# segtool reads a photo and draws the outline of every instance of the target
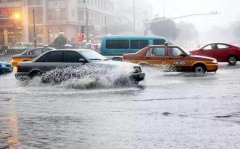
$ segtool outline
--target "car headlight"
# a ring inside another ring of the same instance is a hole
[[[6,64],[1,64],[1,67],[4,68],[6,67]]]
[[[137,66],[134,67],[134,72],[132,73],[138,73],[142,72],[141,67]]]
[[[213,62],[211,63],[216,63],[214,64],[218,63],[216,59],[215,59],[211,61]]]

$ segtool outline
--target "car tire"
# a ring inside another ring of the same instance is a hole
[[[30,75],[31,78],[33,78],[41,76],[43,74],[39,71],[33,71]]]
[[[229,65],[235,65],[237,62],[237,58],[234,56],[230,56],[229,55],[228,60]]]
[[[197,74],[205,74],[206,72],[206,67],[203,65],[196,65],[194,68],[194,72]]]

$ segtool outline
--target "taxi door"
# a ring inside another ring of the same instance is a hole
[[[168,47],[167,50],[166,64],[169,65],[171,65],[177,68],[177,69],[182,71],[183,70],[191,69],[191,62],[188,55],[181,49],[178,47]]]
[[[144,60],[147,64],[154,65],[162,65],[166,63],[166,57],[167,59],[166,55],[167,57],[166,53],[165,48],[161,47],[150,47],[147,51],[145,56],[145,60]]]

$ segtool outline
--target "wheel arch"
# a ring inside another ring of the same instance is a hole
[[[35,76],[33,75],[39,73],[41,74],[44,73],[40,70],[38,69],[34,69],[29,72],[29,76],[31,77]]]
[[[192,71],[193,69],[193,72],[195,67],[201,65],[199,66],[204,66],[204,67],[207,72],[207,67],[205,63],[201,62],[196,62],[193,66]]]

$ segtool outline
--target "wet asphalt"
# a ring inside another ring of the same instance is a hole
[[[14,77],[13,73],[0,76],[0,148],[23,149],[36,149],[40,148],[63,149],[73,149],[77,148],[88,149],[157,149],[167,148],[168,149],[240,149],[240,133],[240,62],[235,66],[229,66],[225,63],[220,63],[220,67],[217,73],[210,73],[200,76],[190,73],[165,72],[157,68],[144,68],[146,75],[146,79],[137,86],[103,86],[85,88],[82,84],[88,84],[89,80],[75,80],[56,85],[51,85],[41,84],[38,78],[27,83],[18,82]]]

